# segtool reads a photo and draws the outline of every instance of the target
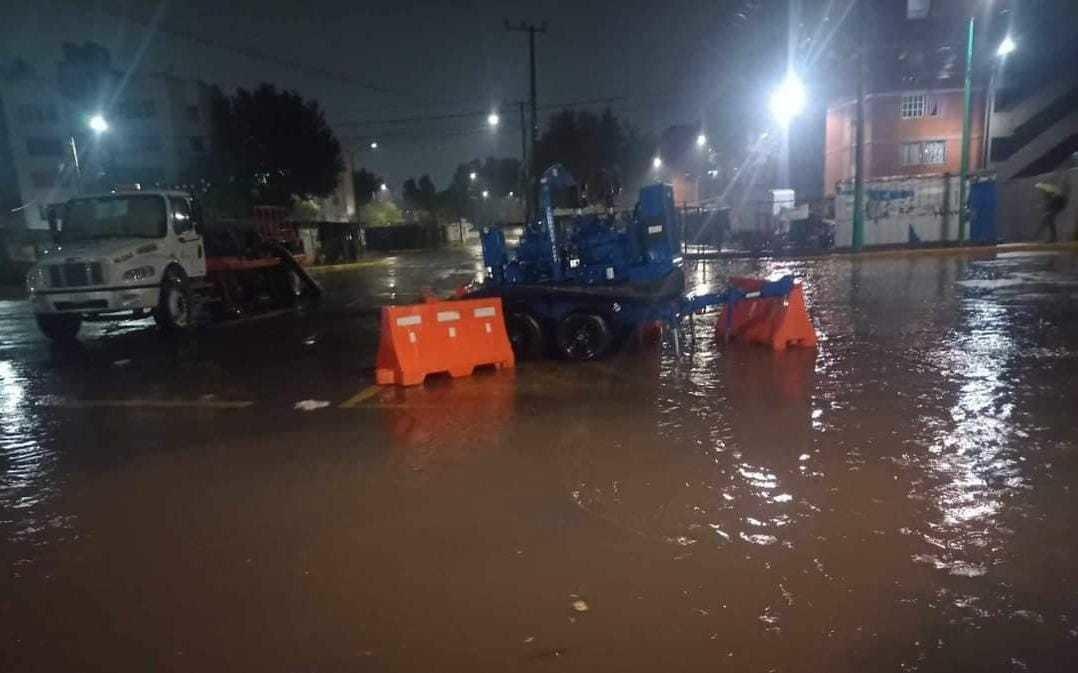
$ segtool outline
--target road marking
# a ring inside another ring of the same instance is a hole
[[[378,394],[383,389],[379,386],[375,385],[371,385],[359,392],[351,398],[340,404],[338,408],[353,408]]]
[[[241,409],[248,408],[254,405],[254,401],[196,400],[155,400],[151,399],[81,400],[76,400],[60,398],[44,398],[40,403],[45,406],[68,408],[148,408],[165,409],[188,408],[221,409]]]

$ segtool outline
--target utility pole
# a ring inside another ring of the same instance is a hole
[[[511,32],[527,32],[529,37],[530,91],[531,126],[530,131],[531,149],[530,156],[534,159],[535,147],[538,137],[537,94],[536,75],[535,38],[536,34],[545,34],[547,30],[547,25],[545,21],[539,26],[522,22],[514,26],[506,19],[505,24],[506,29]],[[532,171],[529,164],[527,173],[528,183],[526,193],[528,201],[528,221],[530,221],[534,202],[534,187],[532,183]]]
[[[858,9],[858,29],[857,88],[855,143],[854,170],[854,196],[851,247],[855,250],[861,250],[864,243],[864,130],[865,121],[864,108],[865,86],[865,2],[860,2]]]
[[[523,190],[528,201],[530,203],[528,178],[529,172],[528,165],[528,159],[529,155],[528,148],[528,132],[526,122],[525,105],[525,101],[518,101],[520,121],[521,138],[522,162],[521,166],[524,173],[524,181]]]
[[[966,237],[968,214],[966,202],[970,163],[970,141],[972,121],[972,78],[974,51],[975,29],[975,18],[971,16],[968,21],[968,28],[964,91],[964,105],[959,192],[959,220],[958,241],[963,242]]]

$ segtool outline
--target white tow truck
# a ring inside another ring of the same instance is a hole
[[[230,313],[242,312],[266,301],[292,301],[305,294],[318,294],[319,288],[301,267],[302,256],[290,249],[278,223],[235,221],[206,227],[196,200],[182,191],[131,189],[76,197],[49,212],[54,242],[27,275],[27,289],[40,330],[52,340],[70,340],[76,336],[84,320],[122,320],[152,315],[159,326],[170,332],[190,329],[203,306],[214,305]]]

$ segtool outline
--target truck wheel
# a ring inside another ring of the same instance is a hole
[[[193,297],[188,280],[181,272],[170,270],[162,283],[158,306],[154,313],[155,321],[159,327],[168,332],[178,332],[185,331],[191,328],[193,324]]]
[[[506,325],[511,346],[517,358],[523,360],[539,359],[543,356],[545,348],[543,331],[538,321],[530,314],[523,312],[514,312],[507,316]]]
[[[609,351],[613,338],[606,320],[599,315],[583,313],[574,313],[565,317],[559,324],[557,330],[557,344],[560,352],[567,359],[575,361],[584,361],[600,359]]]
[[[78,315],[48,314],[39,314],[35,316],[40,331],[51,340],[59,342],[71,341],[75,338],[81,326],[81,319]]]

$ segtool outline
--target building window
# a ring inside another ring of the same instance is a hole
[[[938,165],[946,164],[946,142],[941,140],[905,143],[900,146],[900,161],[903,166]]]
[[[55,170],[42,170],[40,171],[33,171],[30,175],[31,183],[34,188],[43,189],[55,187],[57,175]]]
[[[189,146],[192,153],[201,154],[206,151],[204,138],[197,136],[189,137]]]
[[[196,104],[187,106],[185,111],[186,117],[190,122],[198,122],[200,119],[200,113],[199,108]]]
[[[934,96],[924,94],[902,95],[900,106],[900,115],[902,119],[912,119],[928,117],[936,117],[940,115],[940,105],[938,99]]]
[[[18,106],[17,111],[17,117],[22,124],[34,124],[55,123],[58,118],[55,106],[48,104],[23,104]]]
[[[65,155],[64,143],[58,139],[38,137],[29,137],[26,142],[28,155],[38,157],[58,157]]]

